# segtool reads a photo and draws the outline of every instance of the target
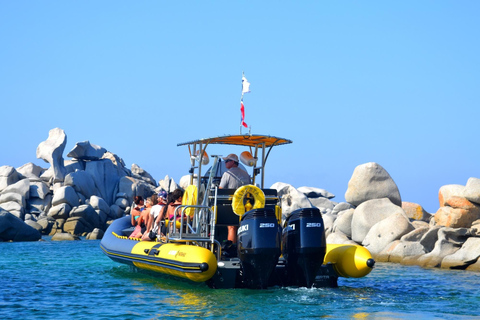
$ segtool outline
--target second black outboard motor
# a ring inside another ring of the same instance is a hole
[[[318,208],[304,208],[293,211],[286,220],[282,235],[282,253],[286,263],[286,277],[287,285],[291,285],[303,287],[311,287],[320,268],[323,262],[326,251],[326,246],[325,231],[322,217]]]
[[[267,287],[271,276],[278,262],[281,251],[281,228],[276,219],[274,208],[262,208],[248,211],[242,217],[237,234],[237,246],[238,256],[241,261],[244,285],[248,288],[256,289],[259,288],[263,289]]]

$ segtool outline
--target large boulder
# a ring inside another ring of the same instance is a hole
[[[441,268],[460,269],[466,269],[468,266],[477,262],[480,257],[480,238],[474,237],[469,237],[459,250],[454,253],[454,254],[446,256],[442,261]]]
[[[63,230],[73,235],[86,235],[94,230],[93,226],[87,222],[85,218],[80,216],[75,216],[77,217],[71,217],[67,219],[63,225]]]
[[[448,228],[445,227],[438,229],[438,238],[432,251],[422,256],[414,258],[412,262],[408,259],[403,260],[409,264],[413,264],[418,265],[429,268],[436,267],[440,267],[442,261],[446,256],[454,254],[458,250],[462,247],[463,243],[471,236],[471,230],[466,228]]]
[[[161,189],[166,191],[168,192],[172,192],[179,187],[175,181],[167,175],[166,175],[164,179],[159,181],[158,180],[158,185]]]
[[[313,207],[307,197],[292,186],[292,185],[280,182],[276,182],[269,189],[276,189],[278,197],[281,199],[282,215],[282,223],[289,216],[291,212],[301,208],[309,208]]]
[[[416,203],[408,202],[402,202],[402,208],[405,212],[408,218],[414,220],[426,221],[427,223],[430,219],[432,214],[427,213],[422,206]]]
[[[40,179],[40,177],[46,169],[43,168],[30,162],[16,169],[18,173],[22,176],[31,180],[32,181],[36,181]]]
[[[102,239],[104,235],[104,231],[98,228],[95,228],[92,232],[88,233],[86,237],[87,240],[97,240]]]
[[[22,205],[15,201],[6,201],[8,202],[0,203],[0,208],[5,210],[6,211],[7,211],[16,217],[23,221],[24,219],[25,213],[25,209]]]
[[[23,206],[25,206],[25,200],[29,199],[30,195],[30,181],[27,179],[22,179],[13,184],[10,185],[3,189],[2,194],[9,193],[16,193],[20,195],[24,200],[23,202]]]
[[[23,221],[16,217],[10,213],[0,208],[0,241],[37,241],[41,239],[41,235],[39,231],[32,227],[28,225]]]
[[[70,207],[74,207],[79,205],[79,200],[80,200],[74,188],[70,186],[64,186],[55,190],[54,193],[52,201],[52,206],[56,206],[62,203],[66,203],[70,205]]]
[[[137,165],[136,164],[132,164],[131,169],[131,173],[134,178],[145,181],[150,184],[154,185],[156,188],[157,184],[154,178],[146,171]]]
[[[63,202],[65,203],[60,203],[56,205],[51,207],[48,212],[47,216],[52,218],[56,220],[59,219],[67,219],[70,215],[70,211],[72,210],[72,206],[67,203]]]
[[[362,243],[371,228],[377,223],[391,215],[398,213],[405,214],[402,208],[394,204],[387,198],[375,199],[366,201],[360,204],[354,211],[352,221],[352,240],[358,243]]]
[[[65,232],[58,232],[53,235],[51,239],[53,241],[69,241],[80,240],[80,238],[76,235]]]
[[[29,198],[34,198],[45,199],[45,198],[50,192],[48,185],[45,182],[41,181],[30,181],[29,196]]]
[[[41,142],[37,148],[36,154],[37,158],[42,159],[51,165],[53,172],[53,176],[54,182],[63,182],[64,180],[66,171],[64,165],[63,152],[67,141],[65,133],[61,128],[55,128],[50,130],[48,140]]]
[[[44,199],[39,198],[35,197],[29,199],[28,204],[28,209],[27,207],[28,212],[32,213],[33,214],[43,214],[46,216],[51,207],[51,202],[52,196],[51,194],[47,194]]]
[[[390,199],[390,201],[398,206],[402,205],[400,194],[397,186],[394,181],[385,169],[377,163],[372,162],[363,164],[356,167],[348,184],[348,188],[345,194],[345,200],[352,205],[357,206],[368,200],[386,198]]]
[[[324,189],[303,186],[296,189],[303,194],[309,198],[317,198],[321,197],[325,198],[330,199],[335,197],[335,195],[331,193]]]
[[[99,215],[91,205],[80,205],[80,206],[72,208],[70,212],[70,217],[83,217],[89,224],[95,228],[99,228],[101,227],[101,223]]]
[[[77,193],[83,194],[86,198],[90,198],[93,195],[97,195],[98,191],[96,186],[94,180],[89,172],[83,171],[75,171],[77,172],[72,172],[68,174],[65,178],[64,185],[73,187]]]
[[[406,257],[417,257],[425,254],[426,252],[424,247],[420,243],[416,242],[405,241],[399,240],[395,240],[386,247],[379,253],[375,255],[377,261],[401,263]]]
[[[464,197],[468,200],[477,204],[480,204],[480,179],[471,177],[468,180],[463,193],[463,197]]]
[[[369,231],[361,244],[368,249],[373,255],[380,253],[387,245],[396,240],[398,240],[404,235],[415,229],[409,221],[404,212],[398,211],[375,224]]]
[[[454,228],[467,228],[471,227],[473,222],[480,219],[480,205],[473,204],[473,203],[465,199],[463,208],[461,207],[452,207],[448,206],[440,207],[436,213],[434,217],[436,225]]]
[[[104,154],[107,150],[104,148],[94,144],[92,144],[88,141],[81,142],[77,142],[73,149],[66,156],[73,158],[83,160],[97,160],[101,159]]]
[[[333,226],[333,232],[336,232],[335,233],[339,231],[346,235],[346,236],[351,238],[352,232],[352,222],[354,211],[353,207],[352,209],[345,210],[338,213],[337,218],[334,223]]]
[[[111,160],[105,159],[95,161],[90,161],[86,163],[85,171],[89,173],[93,179],[97,188],[99,192],[97,195],[104,199],[110,205],[114,203],[115,199],[115,195],[118,191],[119,186],[118,186],[120,179],[126,175],[125,171],[121,168],[113,164]]]
[[[8,186],[17,182],[20,178],[19,174],[18,173],[14,167],[10,166],[1,166],[0,169],[0,192],[1,192]]]

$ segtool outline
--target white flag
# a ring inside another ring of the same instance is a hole
[[[249,88],[250,84],[245,77],[246,76],[242,76],[242,94],[247,93],[251,92]]]

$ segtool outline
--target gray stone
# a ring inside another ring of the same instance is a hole
[[[73,207],[77,206],[79,203],[79,198],[74,188],[70,186],[64,186],[55,190],[54,193],[52,201],[52,205],[55,206],[62,203],[66,203]]]
[[[27,179],[22,179],[10,185],[4,189],[3,188],[2,194],[7,193],[16,193],[20,195],[25,199],[29,199],[30,191],[30,181]]]
[[[352,232],[352,222],[354,211],[353,207],[350,209],[342,211],[338,214],[333,226],[333,231],[335,232],[340,231],[344,234],[351,238]]]
[[[89,200],[89,204],[96,210],[100,210],[108,214],[110,210],[110,208],[106,201],[101,198],[97,196],[93,195],[94,196],[91,196]]]
[[[427,230],[427,231],[422,237],[419,242],[425,249],[427,253],[432,251],[433,250],[438,239],[438,231],[441,227],[433,227]]]
[[[45,182],[41,181],[30,181],[29,196],[31,198],[36,198],[45,199],[46,195],[50,193],[49,187],[48,186]]]
[[[132,176],[137,179],[145,181],[150,184],[154,185],[156,188],[157,184],[154,178],[146,171],[137,165],[136,164],[132,164],[131,169]]]
[[[86,221],[86,219],[80,216],[75,216],[77,217],[71,217],[66,220],[63,226],[64,231],[74,235],[86,235],[90,232],[93,231],[94,227]]]
[[[410,202],[402,202],[402,208],[405,212],[408,218],[413,220],[428,221],[429,221],[432,215],[426,212],[423,207],[418,204]]]
[[[466,228],[460,228],[456,229],[452,228],[443,227],[438,230],[438,240],[436,241],[434,249],[430,252],[416,259],[416,264],[417,264],[423,267],[440,267],[442,261],[446,256],[454,254],[463,244],[467,240],[470,235],[470,230]]]
[[[19,181],[20,177],[18,173],[14,167],[10,166],[1,166],[0,169],[0,192],[2,192],[6,187]]]
[[[70,217],[83,217],[89,224],[93,226],[93,228],[100,228],[101,226],[100,219],[97,213],[94,208],[90,205],[80,205],[80,206],[72,208],[70,212]]]
[[[396,212],[375,224],[369,231],[361,244],[368,249],[373,254],[379,254],[387,245],[396,240],[398,240],[404,235],[415,229],[403,212]]]
[[[91,161],[86,163],[86,167],[85,171],[89,173],[92,177],[99,192],[97,195],[104,199],[109,205],[115,202],[114,196],[118,191],[119,186],[118,185],[121,178],[125,176],[125,172],[118,167],[114,165],[111,161],[106,159],[104,159],[97,161]]]
[[[127,199],[128,200],[129,198],[127,194],[123,192],[118,192],[116,195],[116,199],[121,198]]]
[[[47,140],[39,144],[37,148],[36,154],[37,158],[42,159],[50,164],[52,168],[54,181],[63,181],[65,176],[66,171],[64,165],[63,153],[66,143],[66,136],[63,130],[59,128],[55,128],[49,131],[49,136]]]
[[[446,256],[442,261],[441,266],[443,268],[460,269],[464,269],[478,261],[480,254],[480,238],[469,237],[458,251],[451,255]]]
[[[39,231],[26,224],[21,220],[10,213],[0,208],[0,241],[37,241],[41,239],[41,235]]]
[[[44,234],[48,235],[51,231],[54,224],[55,224],[55,220],[50,218],[44,218],[37,220],[37,222],[42,228],[41,233]]]
[[[7,211],[16,217],[23,221],[24,220],[25,210],[23,206],[19,204],[15,201],[11,201],[3,203],[0,204],[0,208],[5,209],[3,210]]]
[[[476,203],[476,204],[480,204],[480,179],[472,177],[468,179],[467,183],[463,192],[463,196],[470,201]]]
[[[36,198],[31,198],[29,199],[27,208],[30,213],[46,213],[50,210],[51,204],[52,195],[48,194],[44,199]]]
[[[329,214],[323,214],[322,216],[324,224],[325,231],[327,235],[332,232],[334,222],[337,217],[333,215]]]
[[[375,255],[376,261],[392,262],[399,263],[403,261],[407,257],[416,257],[421,256],[425,254],[425,249],[420,243],[416,242],[404,241],[400,240],[396,240],[391,243],[383,250],[379,254]]]
[[[398,213],[405,214],[402,208],[394,204],[387,198],[375,199],[366,201],[362,203],[355,209],[352,220],[352,240],[359,243],[362,243],[369,230],[377,223],[391,215]]]
[[[280,182],[276,182],[269,189],[276,189],[278,197],[281,199],[282,215],[282,224],[288,216],[294,211],[301,208],[311,208],[312,205],[306,196],[293,187],[292,185]]]
[[[337,203],[335,202],[333,202],[326,198],[320,197],[318,198],[308,198],[311,204],[312,205],[318,208],[319,208],[322,213],[330,213],[334,210],[333,209]]]
[[[164,179],[159,181],[158,184],[158,186],[162,189],[167,191],[168,192],[172,192],[179,187],[175,182],[173,179],[171,179],[167,174]]]
[[[17,193],[7,192],[9,193],[1,193],[0,196],[0,204],[12,201],[17,203],[21,206],[24,207],[26,206],[26,202],[23,196]]]
[[[39,231],[40,232],[42,232],[43,227],[38,223],[32,220],[25,220],[25,224],[26,224],[35,229]]]
[[[81,239],[77,236],[69,233],[64,232],[60,232],[54,234],[51,239],[53,241],[72,241],[79,240]]]
[[[83,171],[77,171],[68,174],[65,178],[64,185],[73,187],[77,193],[83,194],[86,198],[90,198],[92,195],[96,195],[99,193],[96,186],[93,178],[89,172]]]
[[[123,198],[118,198],[115,202],[116,206],[117,205],[124,210],[130,205],[130,204],[128,200]]]
[[[30,162],[16,169],[18,173],[22,175],[22,176],[31,180],[32,181],[37,181],[41,178],[40,177],[42,174],[46,169],[43,168]]]
[[[115,154],[112,153],[108,151],[103,154],[102,159],[107,159],[111,160],[114,165],[124,168],[126,174],[129,175],[132,173],[125,169],[125,163],[122,158],[121,158]]]
[[[77,142],[73,149],[67,154],[67,157],[83,160],[97,160],[101,159],[104,154],[107,150],[104,148],[94,144],[92,144],[88,141],[81,142]]]
[[[304,194],[309,198],[316,198],[323,197],[329,199],[333,198],[336,196],[324,189],[309,187],[303,186],[305,187],[301,187],[297,188],[298,191],[303,193]]]
[[[110,206],[110,212],[108,213],[108,217],[112,217],[110,218],[115,219],[122,217],[123,215],[124,217],[125,211],[121,209],[118,205],[114,204]]]
[[[418,228],[413,230],[406,234],[399,239],[402,241],[408,241],[417,242],[421,240],[424,235],[428,232],[430,228],[427,226],[428,227]]]
[[[348,188],[345,194],[346,201],[355,206],[357,206],[368,200],[385,198],[389,198],[391,202],[398,206],[402,205],[400,194],[397,186],[386,170],[378,164],[373,162],[370,162],[356,167],[348,184]]]
[[[78,171],[84,171],[86,165],[84,160],[80,160],[75,159],[71,160],[65,160],[64,163],[65,164],[66,174]]]
[[[102,239],[104,235],[104,231],[100,229],[96,228],[94,230],[87,235],[86,239],[89,240],[97,240]]]
[[[355,207],[346,202],[342,202],[337,204],[336,204],[332,211],[332,214],[337,214],[342,211],[354,208]]]
[[[358,244],[347,237],[348,236],[340,232],[333,232],[335,233],[331,233],[327,236],[326,241],[329,244],[349,244],[358,245]]]
[[[47,216],[57,220],[58,219],[67,219],[69,216],[70,212],[73,208],[67,203],[60,203],[50,208],[48,212]]]

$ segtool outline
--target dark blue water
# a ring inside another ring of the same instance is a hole
[[[0,243],[0,319],[170,319],[179,317],[189,319],[212,318],[264,319],[317,318],[342,319],[473,319],[480,316],[480,273],[431,269],[379,263],[370,275],[361,279],[339,279],[339,288],[329,289],[278,288],[260,291],[242,289],[212,290],[203,285],[196,285],[162,277],[156,277],[137,272],[128,266],[113,262],[101,252],[98,241],[52,242],[46,237],[46,241],[30,243]]]

